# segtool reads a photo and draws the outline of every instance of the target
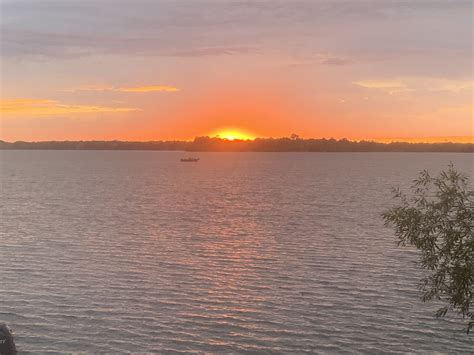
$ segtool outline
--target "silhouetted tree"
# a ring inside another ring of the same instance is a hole
[[[400,239],[398,244],[403,246],[410,245],[415,246],[420,252],[419,265],[429,273],[421,280],[422,301],[439,300],[446,304],[436,312],[436,317],[443,317],[450,310],[460,313],[463,317],[468,319],[467,334],[474,326],[473,298],[474,292],[474,236],[473,232],[474,202],[474,192],[469,189],[468,178],[455,170],[452,163],[447,170],[442,172],[436,177],[432,177],[427,171],[423,171],[412,186],[412,196],[408,197],[396,188],[395,195],[400,204],[383,213],[386,224],[394,227],[396,236]]]

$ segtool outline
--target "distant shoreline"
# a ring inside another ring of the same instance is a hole
[[[382,143],[370,141],[350,141],[346,139],[324,139],[258,138],[254,140],[227,140],[218,138],[198,137],[191,141],[152,141],[144,142],[122,141],[56,141],[26,142],[22,141],[12,142],[0,141],[0,150],[113,150],[136,151],[171,151],[194,152],[457,152],[474,153],[474,143],[416,143],[402,142]]]

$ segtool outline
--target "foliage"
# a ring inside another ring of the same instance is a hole
[[[473,296],[474,292],[474,237],[473,233],[474,201],[474,192],[469,189],[468,178],[455,170],[451,163],[447,170],[442,172],[436,177],[432,177],[426,170],[421,173],[412,186],[412,196],[408,197],[398,189],[394,190],[395,198],[399,201],[398,205],[383,213],[386,225],[393,226],[396,235],[399,239],[398,244],[403,246],[410,245],[415,246],[420,252],[420,266],[427,271],[427,276],[422,279],[420,286],[423,301],[440,300],[446,305],[437,311],[436,316],[443,317],[450,310],[461,313],[463,317],[468,319],[467,334],[474,326]]]

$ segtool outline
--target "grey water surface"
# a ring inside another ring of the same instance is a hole
[[[474,348],[474,336],[466,336],[461,318],[435,319],[436,305],[421,303],[417,289],[421,273],[414,264],[418,254],[413,250],[397,247],[392,231],[384,226],[380,213],[392,203],[391,186],[407,188],[422,168],[437,173],[451,163],[473,177],[473,155],[444,153],[198,153],[199,163],[181,163],[180,158],[190,155],[179,152],[96,151],[0,151],[0,320],[14,328],[18,348],[22,353],[107,352],[148,352],[289,353],[318,352],[326,353],[439,352],[470,353]]]

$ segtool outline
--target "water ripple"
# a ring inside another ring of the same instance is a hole
[[[0,286],[0,320],[8,323],[15,329],[19,351],[26,353],[114,352],[217,353],[375,353],[440,352],[471,353],[474,339],[463,334],[463,325],[458,318],[437,319],[433,317],[435,306],[420,303],[416,287],[421,274],[412,265],[417,256],[414,250],[396,248],[393,234],[383,226],[380,215],[390,199],[390,186],[407,186],[420,169],[440,170],[450,161],[472,174],[471,156],[467,154],[202,154],[199,164],[180,164],[179,153],[147,152],[109,152],[1,151]]]

